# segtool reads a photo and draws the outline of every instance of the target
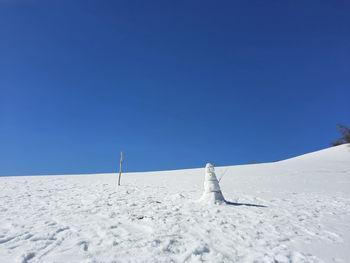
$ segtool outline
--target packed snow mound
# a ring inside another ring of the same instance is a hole
[[[202,196],[204,168],[183,170],[140,173],[126,173],[122,175],[122,186],[117,186],[118,174],[6,177],[0,178],[0,262],[40,262],[202,262],[350,262],[350,153],[348,144],[327,149],[279,162],[239,166],[215,167],[217,179],[224,175],[219,184],[228,204],[223,206],[205,206],[195,201]]]

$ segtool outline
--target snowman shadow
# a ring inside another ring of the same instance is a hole
[[[242,206],[257,207],[262,207],[266,208],[268,206],[254,204],[244,203],[239,203],[226,201],[224,202],[228,205],[237,206]]]

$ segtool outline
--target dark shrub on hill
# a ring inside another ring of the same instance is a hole
[[[350,143],[350,128],[345,126],[346,125],[338,124],[339,132],[340,133],[342,137],[335,141],[331,143],[332,146],[336,146],[347,143]]]

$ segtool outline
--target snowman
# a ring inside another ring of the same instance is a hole
[[[216,178],[214,166],[210,163],[207,163],[205,169],[204,189],[204,193],[200,199],[200,201],[206,204],[217,204],[224,203],[225,201],[220,188],[217,178]]]

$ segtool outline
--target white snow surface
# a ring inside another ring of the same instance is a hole
[[[216,174],[218,178],[225,173],[220,185],[226,200],[232,203],[219,205],[204,205],[197,201],[203,192],[204,168],[155,172],[127,173],[122,175],[121,186],[117,187],[117,174],[66,175],[46,176],[0,177],[0,263],[21,262],[27,263],[38,262],[238,262],[350,262],[350,143],[278,162],[224,167],[216,167]]]

